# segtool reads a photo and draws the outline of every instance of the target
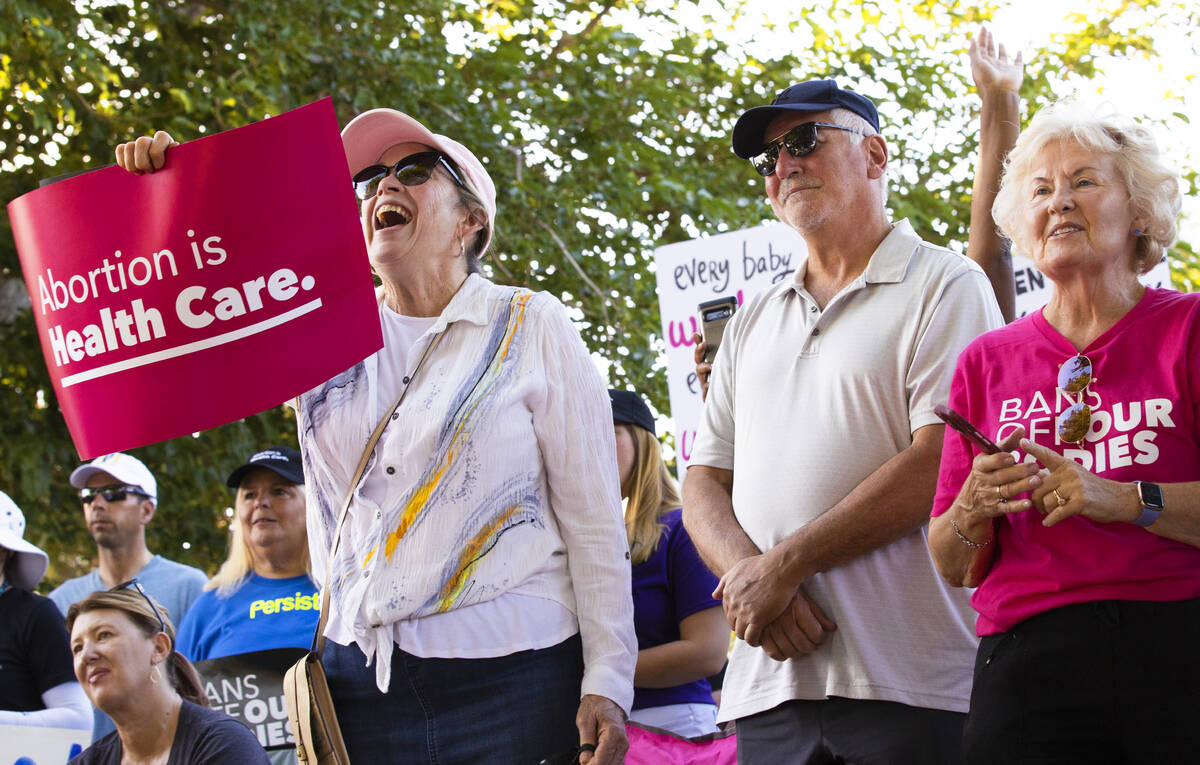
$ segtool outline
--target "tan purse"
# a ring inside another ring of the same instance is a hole
[[[349,759],[321,660],[325,643],[324,631],[328,616],[329,589],[334,557],[354,493],[372,453],[388,421],[403,400],[412,381],[444,334],[445,329],[431,340],[416,368],[393,405],[381,418],[364,449],[345,497],[328,558],[324,586],[321,591],[321,610],[310,651],[285,673],[284,688],[289,723],[295,739],[298,762],[308,765],[350,765]]]
[[[285,675],[284,688],[289,721],[295,736],[297,758],[300,763],[312,763],[316,765],[349,765],[349,760],[318,651],[311,650],[308,654],[289,669]]]

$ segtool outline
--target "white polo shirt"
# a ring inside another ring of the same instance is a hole
[[[778,285],[748,301],[731,320],[718,353],[691,464],[733,470],[733,502],[736,518],[759,549],[767,550],[835,505],[877,468],[912,444],[912,432],[939,421],[932,408],[945,401],[958,354],[976,335],[1003,323],[992,289],[981,269],[963,256],[923,242],[906,221],[900,221],[878,247],[864,272],[821,309],[803,285],[807,263],[799,265],[794,281]],[[822,699],[830,696],[895,701],[919,707],[965,712],[968,706],[976,641],[968,591],[946,587],[932,566],[923,529],[881,549],[806,580],[804,587],[839,628],[810,656],[779,663],[739,640],[734,647],[722,694],[721,721],[748,716],[792,699]]]

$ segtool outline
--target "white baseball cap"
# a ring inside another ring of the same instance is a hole
[[[142,462],[129,454],[121,453],[113,453],[98,458],[89,463],[77,467],[70,475],[70,484],[76,488],[86,488],[88,482],[92,476],[98,473],[106,473],[123,484],[141,489],[152,499],[157,499],[157,488],[154,476]]]
[[[26,524],[22,511],[6,493],[0,491],[0,546],[12,551],[13,555],[5,568],[6,581],[12,586],[31,591],[43,578],[48,567],[48,555],[39,548],[23,539]]]

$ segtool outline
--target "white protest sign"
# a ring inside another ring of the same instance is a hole
[[[692,336],[700,327],[697,309],[699,303],[723,296],[736,296],[739,306],[749,297],[774,283],[794,277],[795,268],[808,252],[803,239],[786,225],[777,222],[756,227],[659,247],[655,252],[661,325],[666,344],[668,381],[678,474],[681,481],[691,457],[702,406],[699,382],[696,378]],[[1039,308],[1049,300],[1053,284],[1027,258],[1014,254],[1012,260],[1016,290],[1015,308],[1018,318]],[[1170,287],[1169,267],[1165,259],[1140,279],[1150,287]]]
[[[1034,266],[1032,260],[1014,253],[1011,257],[1016,290],[1015,302],[1016,316],[1021,317],[1042,307],[1050,298],[1052,285],[1048,278]],[[1148,273],[1140,277],[1142,283],[1155,288],[1171,288],[1169,267],[1165,258]]]
[[[695,376],[692,335],[701,329],[696,307],[702,302],[725,296],[737,296],[739,307],[745,299],[774,283],[793,278],[796,264],[805,257],[806,247],[802,237],[780,222],[664,246],[656,250],[657,285],[663,336],[666,340],[670,402],[676,440],[677,467],[681,478],[690,459],[701,409],[700,385]]]
[[[4,765],[64,765],[91,743],[91,729],[81,730],[0,724],[0,762]]]

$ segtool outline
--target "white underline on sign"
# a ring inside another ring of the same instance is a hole
[[[61,386],[65,388],[78,383],[88,381],[138,367],[162,361],[239,340],[281,325],[321,307],[322,301],[318,298],[292,310],[253,325],[202,340],[148,354],[123,361],[106,365],[62,378]]]

